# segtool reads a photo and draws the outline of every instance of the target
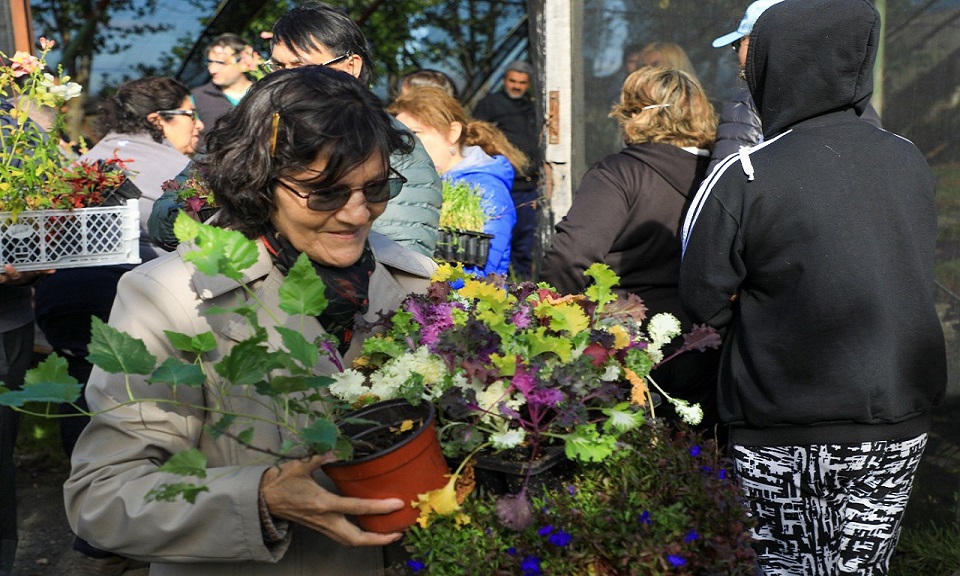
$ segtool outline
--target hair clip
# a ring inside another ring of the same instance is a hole
[[[664,104],[654,104],[645,106],[641,108],[641,110],[645,110],[652,109],[669,107],[672,106],[668,103]]]
[[[270,139],[270,154],[271,158],[274,157],[276,148],[278,134],[278,130],[280,118],[279,112],[274,112],[272,115],[271,138]]]

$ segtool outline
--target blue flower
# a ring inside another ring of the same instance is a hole
[[[685,542],[691,542],[696,540],[700,537],[699,534],[692,530],[686,535],[685,540]]]
[[[549,542],[559,547],[564,547],[570,543],[572,539],[572,535],[562,529],[555,532],[557,533],[551,535],[548,539]]]
[[[465,283],[463,279],[455,279],[457,280],[450,281],[449,284],[453,290],[458,290],[464,287]]]
[[[517,553],[517,551],[515,547],[509,547],[506,551],[507,554],[511,556],[515,556]]]
[[[414,573],[418,572],[425,569],[426,567],[424,563],[417,560],[408,560],[407,564]]]
[[[668,561],[674,566],[684,566],[686,563],[685,559],[679,556],[673,555],[668,555]]]
[[[639,522],[643,524],[647,524],[647,525],[651,524],[650,515],[649,511],[645,510],[639,517]]]
[[[690,453],[692,457],[695,457],[699,455],[701,451],[701,449],[699,445],[695,445],[690,448]]]
[[[538,576],[541,574],[540,563],[540,558],[533,556],[526,556],[521,563],[521,569],[523,572],[523,576]]]
[[[549,534],[554,530],[553,526],[548,525],[543,527],[538,530],[538,534],[541,536],[545,536]]]
[[[701,470],[703,474],[708,476],[712,475],[713,469],[709,466],[701,466]]]
[[[719,472],[719,478],[722,480],[726,479],[727,474],[726,471],[727,470],[721,469]]]
[[[575,495],[576,490],[575,489],[574,484],[573,486],[572,484],[568,486],[567,490],[570,495]]]

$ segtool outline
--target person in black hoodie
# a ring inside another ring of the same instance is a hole
[[[584,176],[568,212],[556,227],[556,233],[544,261],[540,278],[565,294],[582,293],[588,281],[583,272],[594,262],[605,262],[621,277],[618,292],[640,295],[648,309],[648,317],[661,312],[674,313],[685,332],[693,326],[681,307],[678,292],[680,257],[679,230],[685,205],[705,175],[716,128],[715,111],[697,80],[683,71],[644,66],[631,74],[624,82],[620,99],[610,115],[618,122],[626,147],[596,163]],[[716,409],[716,373],[719,354],[716,349],[700,353],[680,355],[652,373],[653,379],[671,395],[700,405],[705,414],[700,429],[713,435],[718,421]],[[672,421],[678,416],[666,402],[655,414]],[[725,434],[717,430],[721,444]]]
[[[946,364],[943,333],[935,308],[933,271],[937,224],[933,174],[919,150],[910,141],[858,119],[872,94],[872,77],[881,21],[869,0],[786,0],[767,9],[753,27],[746,62],[746,79],[763,124],[764,143],[723,160],[701,186],[684,221],[680,295],[692,318],[724,330],[719,395],[721,417],[729,424],[735,469],[757,525],[752,529],[760,565],[766,574],[885,574],[899,536],[900,523],[930,426],[930,410],[945,394]]]

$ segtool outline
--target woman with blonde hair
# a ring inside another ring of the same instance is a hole
[[[400,95],[388,109],[402,123],[419,137],[443,179],[451,182],[464,181],[481,189],[484,207],[488,216],[483,232],[493,234],[487,264],[481,269],[470,270],[480,275],[493,274],[507,274],[509,268],[512,233],[517,214],[510,194],[515,171],[524,169],[528,162],[526,156],[507,141],[503,133],[492,124],[470,119],[458,101],[440,88],[429,86],[412,87]]]
[[[619,100],[609,115],[617,121],[626,146],[620,152],[604,157],[585,174],[567,214],[557,226],[553,242],[545,258],[541,279],[566,294],[581,292],[587,285],[583,273],[593,262],[607,263],[620,277],[619,292],[640,295],[648,310],[648,318],[663,311],[677,316],[686,332],[692,326],[681,305],[678,293],[680,258],[679,230],[687,204],[706,174],[716,127],[715,111],[697,80],[681,70],[644,66],[626,77]],[[668,393],[702,405],[705,430],[716,424],[716,350],[681,356],[651,374]],[[668,406],[656,413],[673,419]]]

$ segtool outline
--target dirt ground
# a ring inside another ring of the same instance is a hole
[[[12,576],[62,576],[78,574],[72,547],[74,537],[69,527],[64,510],[61,486],[69,471],[65,461],[52,461],[48,458],[33,458],[17,455],[17,481],[19,540]]]

